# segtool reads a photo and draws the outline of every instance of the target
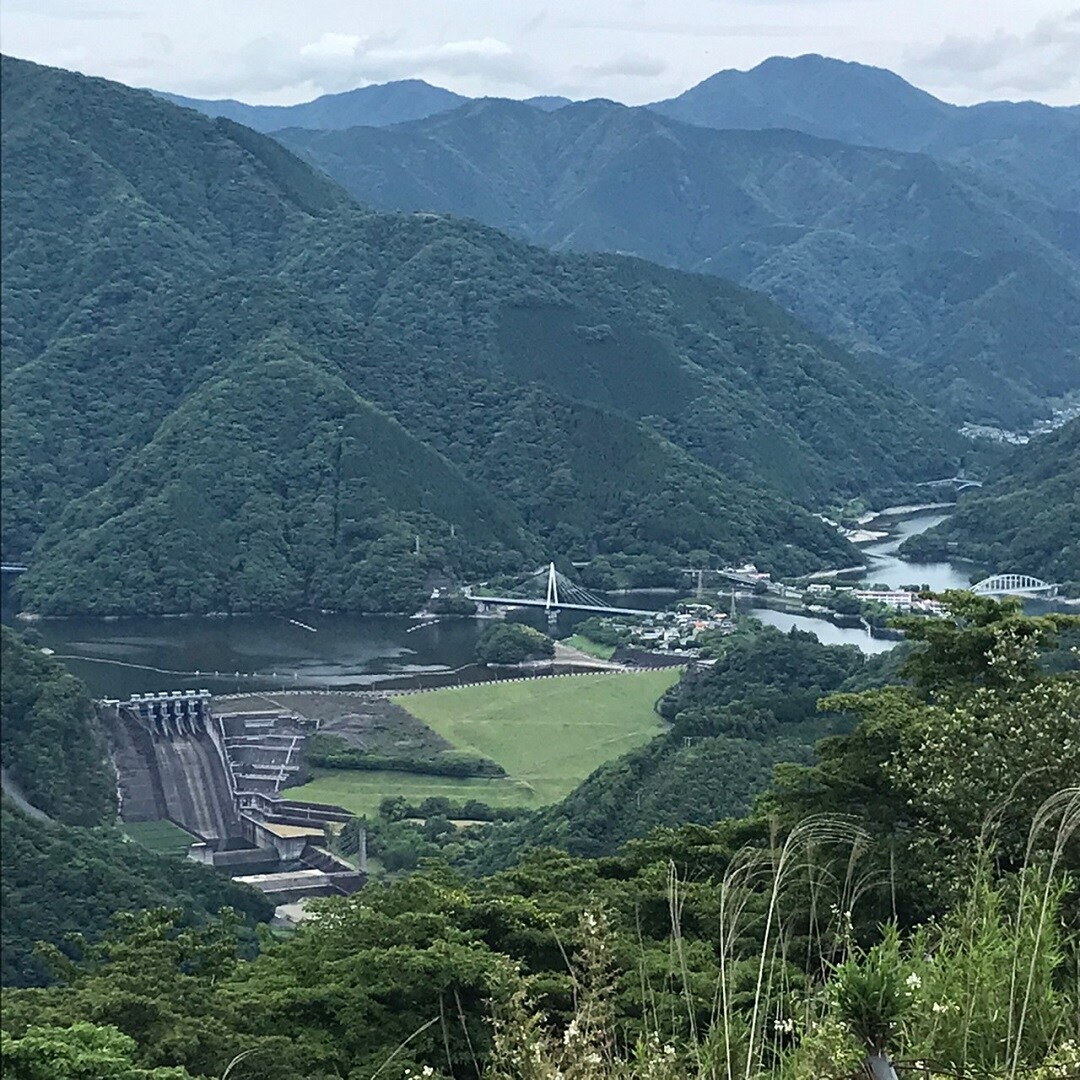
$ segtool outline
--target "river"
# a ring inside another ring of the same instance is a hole
[[[923,532],[945,520],[949,516],[938,511],[925,511],[904,515],[880,517],[866,526],[876,531],[888,530],[889,536],[859,547],[871,563],[863,573],[843,576],[843,580],[868,585],[881,583],[895,589],[910,585],[935,591],[966,588],[979,567],[961,560],[928,563],[911,561],[897,554],[898,548],[908,537]],[[765,623],[786,631],[794,627],[812,632],[825,644],[854,644],[867,653],[884,652],[896,646],[894,640],[872,638],[864,629],[837,626],[828,620],[766,608],[751,608],[751,613]]]
[[[405,688],[509,677],[474,664],[474,648],[486,620],[449,618],[426,624],[406,617],[304,612],[286,616],[78,618],[40,620],[30,625],[42,644],[64,660],[96,696],[125,697],[131,693],[199,686],[218,693],[289,688]],[[891,536],[862,549],[874,559],[865,580],[896,585],[924,583],[935,589],[967,586],[972,568],[958,563],[910,563],[895,553],[903,539],[942,520],[941,513],[921,513],[890,522]],[[852,643],[870,653],[889,649],[895,642],[875,639],[859,629],[839,627],[825,620],[761,608],[751,612],[765,622],[786,630],[793,626],[813,631],[825,643]],[[633,606],[664,606],[672,594],[636,594]],[[543,611],[516,611],[512,617],[546,630]],[[15,614],[8,580],[4,580],[2,621],[13,623]],[[585,613],[561,613],[558,633],[567,634]]]

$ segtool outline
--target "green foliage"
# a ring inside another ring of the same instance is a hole
[[[484,664],[514,664],[529,660],[548,658],[554,656],[554,643],[551,638],[526,624],[520,623],[501,622],[486,627],[478,639],[476,647],[477,658]]]
[[[426,215],[382,217],[365,212],[273,142],[227,121],[213,122],[140,92],[4,58],[4,552],[32,565],[18,585],[23,602],[45,612],[237,611],[308,604],[378,611],[413,609],[443,576],[477,578],[534,565],[540,556],[611,557],[637,581],[666,580],[692,550],[725,562],[749,558],[777,574],[852,562],[850,544],[797,505],[892,490],[949,466],[945,429],[852,358],[812,337],[769,302],[732,286],[623,259],[547,254],[475,225]]]
[[[96,830],[32,821],[4,801],[2,808],[3,841],[0,886],[4,916],[2,927],[2,980],[4,985],[34,985],[49,980],[49,971],[34,949],[39,940],[70,950],[66,940],[77,933],[93,941],[109,928],[115,913],[162,905],[182,907],[186,921],[197,922],[226,906],[236,909],[252,922],[270,920],[274,905],[260,893],[194,862],[153,853],[109,830]]]
[[[446,752],[436,756],[419,757],[406,755],[390,755],[374,753],[351,746],[341,737],[330,733],[317,733],[309,737],[305,745],[305,762],[310,765],[324,768],[407,772],[440,776],[466,776],[503,777],[507,773],[500,765],[489,759],[462,752]]]
[[[713,650],[717,662],[711,667],[692,668],[660,701],[659,711],[672,725],[676,736],[707,736],[724,734],[747,738],[766,739],[781,733],[786,727],[806,722],[815,715],[818,699],[863,669],[864,656],[853,646],[823,646],[813,634],[792,629],[787,635],[770,626],[752,634],[739,634],[720,640]]]
[[[1075,496],[1080,487],[1080,418],[1026,445],[1014,448],[1001,473],[989,485],[961,496],[954,513],[933,529],[905,541],[902,552],[909,557],[925,560],[958,554],[995,573],[1022,573],[1063,585],[1069,593],[1080,594],[1080,503]]]
[[[166,1067],[143,1069],[134,1064],[137,1042],[114,1027],[78,1022],[69,1027],[31,1026],[20,1038],[12,1037],[5,1031],[0,1034],[0,1059],[5,1075],[14,1080],[125,1080],[189,1080],[190,1074],[184,1068]]]
[[[93,706],[84,686],[58,663],[30,646],[7,626],[0,628],[2,675],[0,682],[0,752],[5,770],[31,804],[47,814],[69,824],[95,825],[110,821],[116,814],[115,778],[108,763],[104,739]]]
[[[880,1055],[892,1041],[892,1036],[903,1019],[910,999],[909,989],[903,984],[899,936],[895,927],[887,927],[882,940],[865,953],[855,953],[833,973],[830,987],[840,1016],[870,1053]]]

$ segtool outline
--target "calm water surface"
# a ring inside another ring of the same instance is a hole
[[[404,617],[302,612],[286,616],[76,618],[44,619],[28,625],[97,696],[125,697],[129,694],[198,686],[218,693],[289,688],[319,689],[420,687],[512,677],[513,673],[496,673],[475,664],[475,643],[488,620],[448,618],[433,623]],[[514,612],[512,618],[547,630],[544,611]],[[3,622],[15,623],[16,607],[5,582]],[[569,633],[583,613],[564,613],[559,620],[560,633]],[[641,607],[663,607],[668,597],[642,598]]]
[[[285,616],[185,617],[181,618],[135,617],[110,620],[83,618],[43,620],[32,624],[43,645],[55,651],[97,696],[125,697],[129,694],[198,686],[217,692],[290,688],[407,687],[440,685],[502,677],[474,663],[474,647],[486,620],[449,618],[428,625],[409,618],[309,612],[294,615],[298,625]],[[942,514],[919,514],[896,523],[890,538],[863,549],[874,558],[865,580],[897,586],[924,582],[934,589],[967,586],[972,568],[959,563],[910,563],[894,553],[903,539],[944,519]],[[786,630],[793,626],[813,631],[823,642],[856,644],[866,652],[879,652],[895,643],[874,639],[861,630],[839,627],[825,620],[756,608],[751,612],[764,622]],[[632,607],[665,607],[672,594],[634,594]],[[4,581],[2,621],[13,622],[16,611],[8,581]],[[547,625],[543,611],[529,611],[511,616],[545,630]],[[584,613],[562,613],[558,632],[567,634]]]

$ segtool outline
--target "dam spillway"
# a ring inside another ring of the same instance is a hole
[[[207,840],[226,839],[242,835],[238,815],[222,762],[207,731],[156,739],[153,744],[165,803],[169,810],[169,816],[189,831]]]
[[[118,703],[107,711],[106,726],[113,759],[117,769],[121,820],[129,822],[169,819],[206,841],[223,841],[242,836],[241,823],[221,752],[215,742],[209,695],[204,692],[189,691],[175,694],[134,695],[129,702]]]

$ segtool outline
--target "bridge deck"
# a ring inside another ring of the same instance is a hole
[[[612,614],[636,616],[653,616],[658,613],[654,610],[633,609],[609,606],[600,606],[562,602],[548,604],[547,600],[473,595],[468,597],[476,602],[500,606],[514,606],[548,608],[555,610],[569,610],[586,611],[607,614]]]

